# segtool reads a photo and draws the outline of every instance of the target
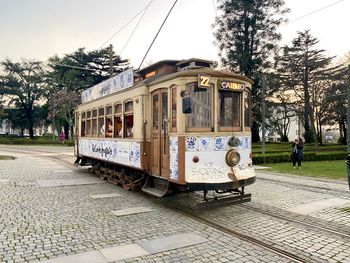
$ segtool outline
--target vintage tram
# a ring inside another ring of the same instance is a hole
[[[145,192],[160,198],[171,191],[204,191],[205,198],[208,191],[213,189],[217,193],[234,193],[241,199],[245,196],[244,187],[255,182],[255,173],[252,165],[251,142],[251,97],[252,81],[244,76],[230,72],[215,70],[212,61],[197,59],[187,60],[166,60],[158,62],[134,73],[132,69],[126,71],[84,91],[82,95],[82,104],[76,108],[76,126],[75,154],[80,165],[91,165],[91,170],[109,182],[122,185],[126,190],[139,188]]]

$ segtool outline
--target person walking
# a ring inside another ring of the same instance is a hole
[[[297,139],[296,138],[292,145],[292,154],[293,168],[296,169],[296,163],[298,163],[298,168],[301,169],[301,162],[303,158],[303,142],[301,138]]]

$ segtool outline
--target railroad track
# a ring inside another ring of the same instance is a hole
[[[319,225],[315,225],[314,223],[308,223],[304,221],[299,220],[283,215],[285,216],[278,215],[274,213],[261,209],[254,207],[248,204],[240,204],[237,206],[256,212],[272,217],[289,222],[294,223],[298,225],[302,225],[306,227],[318,230],[339,236],[350,240],[350,234],[338,231],[338,230],[323,226]]]
[[[348,195],[349,191],[347,190],[342,190],[334,188],[324,187],[321,186],[307,185],[300,183],[282,181],[274,179],[262,178],[260,177],[256,180],[259,180],[273,182],[280,185],[287,186],[292,186],[290,185],[296,186],[300,189],[304,189],[317,193],[323,192],[319,190],[328,191],[330,191],[339,193],[343,195],[345,193],[347,193]],[[340,183],[334,183],[332,184],[340,185]],[[347,182],[343,181],[345,182],[343,183],[347,185]]]
[[[244,241],[260,247],[275,254],[280,256],[293,262],[306,263],[311,263],[310,259],[306,259],[285,250],[276,247],[265,242],[250,236],[244,234],[240,232],[222,225],[200,216],[194,212],[189,212],[191,211],[181,209],[177,206],[170,203],[166,203],[156,200],[163,205],[168,208],[176,211],[179,213],[196,221],[211,227],[225,233]]]

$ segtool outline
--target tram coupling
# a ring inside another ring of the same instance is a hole
[[[202,202],[196,204],[196,210],[213,208],[231,205],[235,205],[244,203],[252,201],[251,200],[251,194],[249,193],[244,193],[244,191],[233,191],[221,192],[215,191],[212,195],[208,195],[208,191],[204,191],[204,197]]]

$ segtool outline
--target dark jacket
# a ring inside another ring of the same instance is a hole
[[[298,160],[302,160],[303,158],[303,144],[301,143],[295,143],[295,141],[292,145],[292,156],[293,160],[294,158]]]

